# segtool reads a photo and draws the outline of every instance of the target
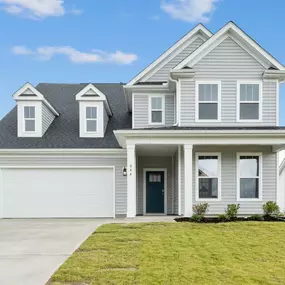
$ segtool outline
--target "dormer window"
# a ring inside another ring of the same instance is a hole
[[[24,106],[24,128],[25,132],[35,132],[36,130],[35,110],[35,106]]]
[[[112,115],[112,113],[107,99],[105,95],[97,88],[92,84],[88,84],[76,95],[76,99],[79,103],[79,134],[81,138],[103,138],[109,119]]]
[[[86,132],[91,133],[97,133],[97,114],[97,107],[86,107]]]

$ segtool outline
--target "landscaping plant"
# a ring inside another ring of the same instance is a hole
[[[276,202],[270,201],[266,202],[263,206],[263,210],[265,218],[266,217],[270,217],[277,216],[280,212],[279,206],[278,206]]]
[[[204,219],[205,215],[209,210],[209,204],[207,203],[201,203],[196,205],[195,206],[194,204],[192,208],[194,213],[192,217],[191,216],[192,221],[197,222],[202,222]]]
[[[229,220],[233,220],[237,219],[237,216],[240,208],[240,204],[229,204],[227,207],[226,211],[225,209],[225,214],[228,218]]]

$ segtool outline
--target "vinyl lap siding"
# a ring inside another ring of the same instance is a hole
[[[45,104],[42,104],[42,134],[44,135],[50,125],[53,121],[55,117],[53,113],[47,108]]]
[[[197,204],[202,202],[196,200],[196,194],[197,190],[196,183],[196,169],[195,152],[221,152],[221,201],[208,202],[210,206],[209,215],[214,214],[212,215],[224,213],[227,204],[240,204],[240,214],[262,214],[262,205],[268,200],[276,201],[277,184],[276,181],[276,162],[277,157],[276,153],[272,153],[269,147],[225,147],[221,148],[215,147],[195,147],[193,154],[193,204]],[[236,157],[238,152],[262,152],[262,201],[237,201],[237,166]]]
[[[147,80],[147,82],[164,81],[168,81],[169,75],[170,70],[171,70],[183,60],[188,56],[194,52],[200,45],[204,43],[203,39],[199,37],[193,42],[189,44],[176,56],[168,62],[167,61],[163,63],[158,71]]]
[[[134,109],[133,110],[133,128],[145,128],[154,127],[154,125],[150,125],[149,122],[149,94],[138,94],[134,93],[133,96],[133,101],[134,99],[133,105]],[[165,95],[165,126],[171,126],[174,124],[175,120],[175,103],[174,94],[169,94]],[[163,125],[160,125],[156,127],[160,127]]]
[[[20,168],[22,166],[26,167],[33,166],[65,166],[69,167],[71,166],[75,168],[83,166],[115,166],[115,205],[116,209],[115,211],[116,215],[126,215],[127,211],[127,178],[122,175],[122,171],[123,167],[127,165],[127,159],[124,155],[116,156],[112,156],[102,155],[98,156],[94,155],[76,156],[58,156],[52,155],[54,156],[22,157],[0,157],[0,164],[4,169],[6,165],[7,166],[16,166]],[[44,180],[43,183],[47,183]]]
[[[263,121],[259,123],[237,122],[236,116],[237,108],[237,80],[262,80],[262,75],[265,68],[250,55],[234,41],[230,38],[228,38],[192,67],[196,70],[195,80],[185,80],[181,80],[181,126],[195,125],[200,126],[223,125],[248,126],[257,125],[272,126],[276,125],[276,82],[263,81],[262,112]],[[211,123],[195,122],[195,82],[197,80],[221,80],[221,122],[217,123]]]
[[[108,125],[109,117],[107,113],[105,107],[104,109],[104,122],[103,120],[104,126],[104,133],[106,130]]]

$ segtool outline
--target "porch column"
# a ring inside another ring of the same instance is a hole
[[[193,145],[184,144],[184,163],[185,187],[185,195],[184,212],[184,216],[188,217],[192,216],[192,195],[193,189],[192,176],[193,154],[192,156],[193,149]]]
[[[127,218],[134,218],[136,215],[136,160],[135,145],[127,145]]]

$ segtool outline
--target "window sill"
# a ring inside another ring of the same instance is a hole
[[[210,120],[206,119],[208,120],[204,119],[206,120],[196,119],[195,122],[199,123],[203,122],[201,123],[221,123],[221,120],[220,119],[216,120]]]
[[[244,202],[262,202],[263,201],[262,198],[238,198],[237,201]]]
[[[212,201],[217,202],[221,201],[221,198],[196,198],[196,201],[199,202],[211,202]]]
[[[262,123],[262,120],[246,120],[238,119],[237,122],[248,123]]]

